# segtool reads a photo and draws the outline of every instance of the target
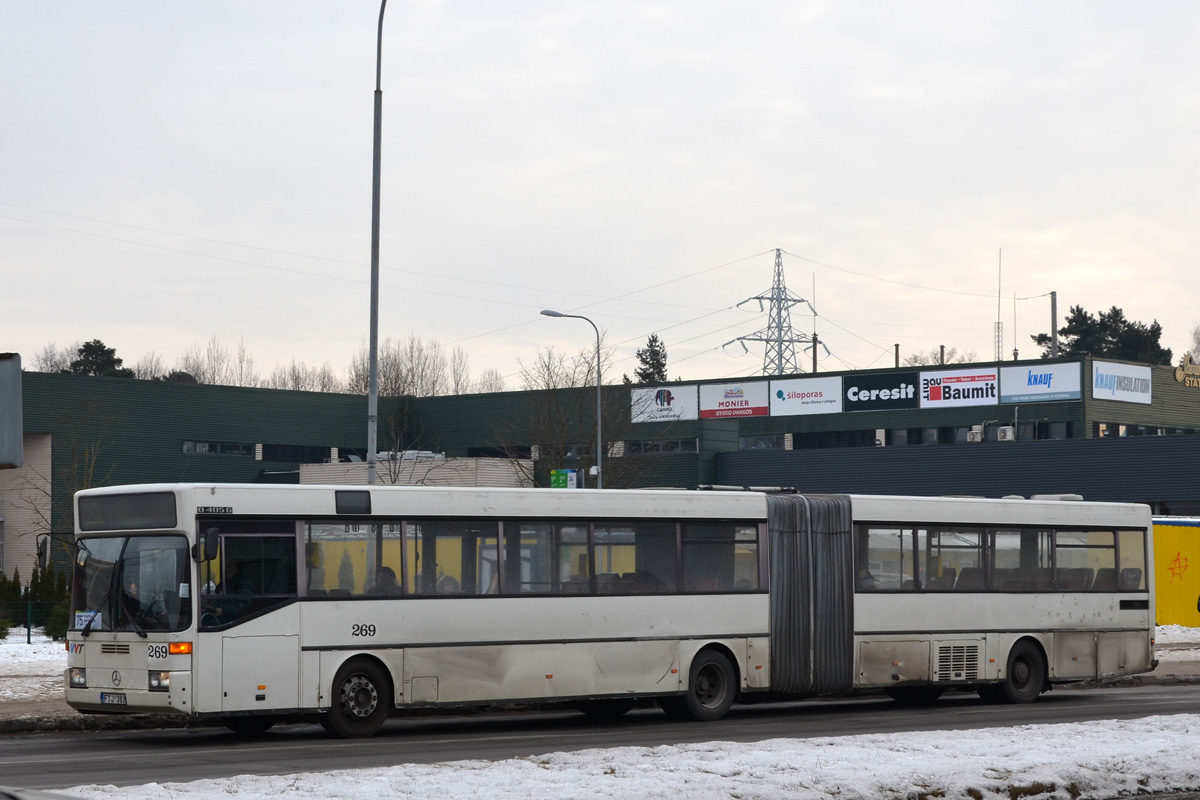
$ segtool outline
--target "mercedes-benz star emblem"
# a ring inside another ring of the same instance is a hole
[[[121,686],[121,676],[119,671],[114,670],[112,674],[112,682],[114,686]]]

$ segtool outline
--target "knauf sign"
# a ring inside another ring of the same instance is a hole
[[[1148,404],[1152,404],[1152,372],[1151,367],[1093,361],[1092,392],[1093,399]]]
[[[1001,403],[1039,402],[1077,400],[1082,398],[1081,373],[1082,366],[1079,362],[1053,364],[1041,363],[1031,366],[1015,367],[1002,367],[1000,371]]]

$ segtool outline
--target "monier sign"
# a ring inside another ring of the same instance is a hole
[[[707,385],[700,385],[700,418],[726,418],[756,416],[768,416],[769,410],[768,381],[760,381],[747,383]]]

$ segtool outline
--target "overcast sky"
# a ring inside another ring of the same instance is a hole
[[[474,374],[495,366],[516,389],[517,359],[532,360],[541,346],[574,352],[595,338],[587,323],[539,316],[544,307],[590,316],[617,348],[614,378],[635,368],[634,350],[656,331],[668,348],[670,375],[693,379],[757,374],[762,352],[722,344],[767,326],[756,304],[735,305],[771,288],[775,248],[782,248],[788,289],[816,306],[821,371],[892,366],[894,342],[905,355],[946,345],[992,359],[996,318],[1003,323],[1005,357],[1037,355],[1029,334],[1050,330],[1049,290],[1057,291],[1060,326],[1071,304],[1096,312],[1118,304],[1130,319],[1163,324],[1163,344],[1181,356],[1200,317],[1195,287],[1200,126],[1200,4],[1181,2],[628,2],[392,0],[384,20],[381,338],[416,334],[468,352]],[[169,367],[190,347],[215,337],[232,348],[244,341],[262,375],[293,359],[343,370],[368,335],[372,110],[378,1],[223,0],[189,3],[0,0],[0,349],[32,358],[42,347],[100,338],[131,364],[152,351]],[[796,330],[812,332],[813,314],[803,305],[791,310]]]

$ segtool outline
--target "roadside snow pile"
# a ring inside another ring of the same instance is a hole
[[[943,731],[741,743],[717,742],[671,746],[598,749],[495,761],[466,761],[280,776],[243,776],[186,783],[75,787],[63,793],[83,798],[143,799],[233,797],[243,800],[274,800],[279,797],[378,800],[386,798],[572,798],[578,800],[645,800],[668,797],[709,800],[736,798],[853,798],[857,800],[890,800],[921,797],[948,800],[1005,800],[1035,795],[1040,800],[1071,800],[1078,797],[1106,797],[1190,790],[1200,787],[1200,762],[1191,755],[1200,751],[1200,715],[1177,715],[1141,719],[949,732]]]

